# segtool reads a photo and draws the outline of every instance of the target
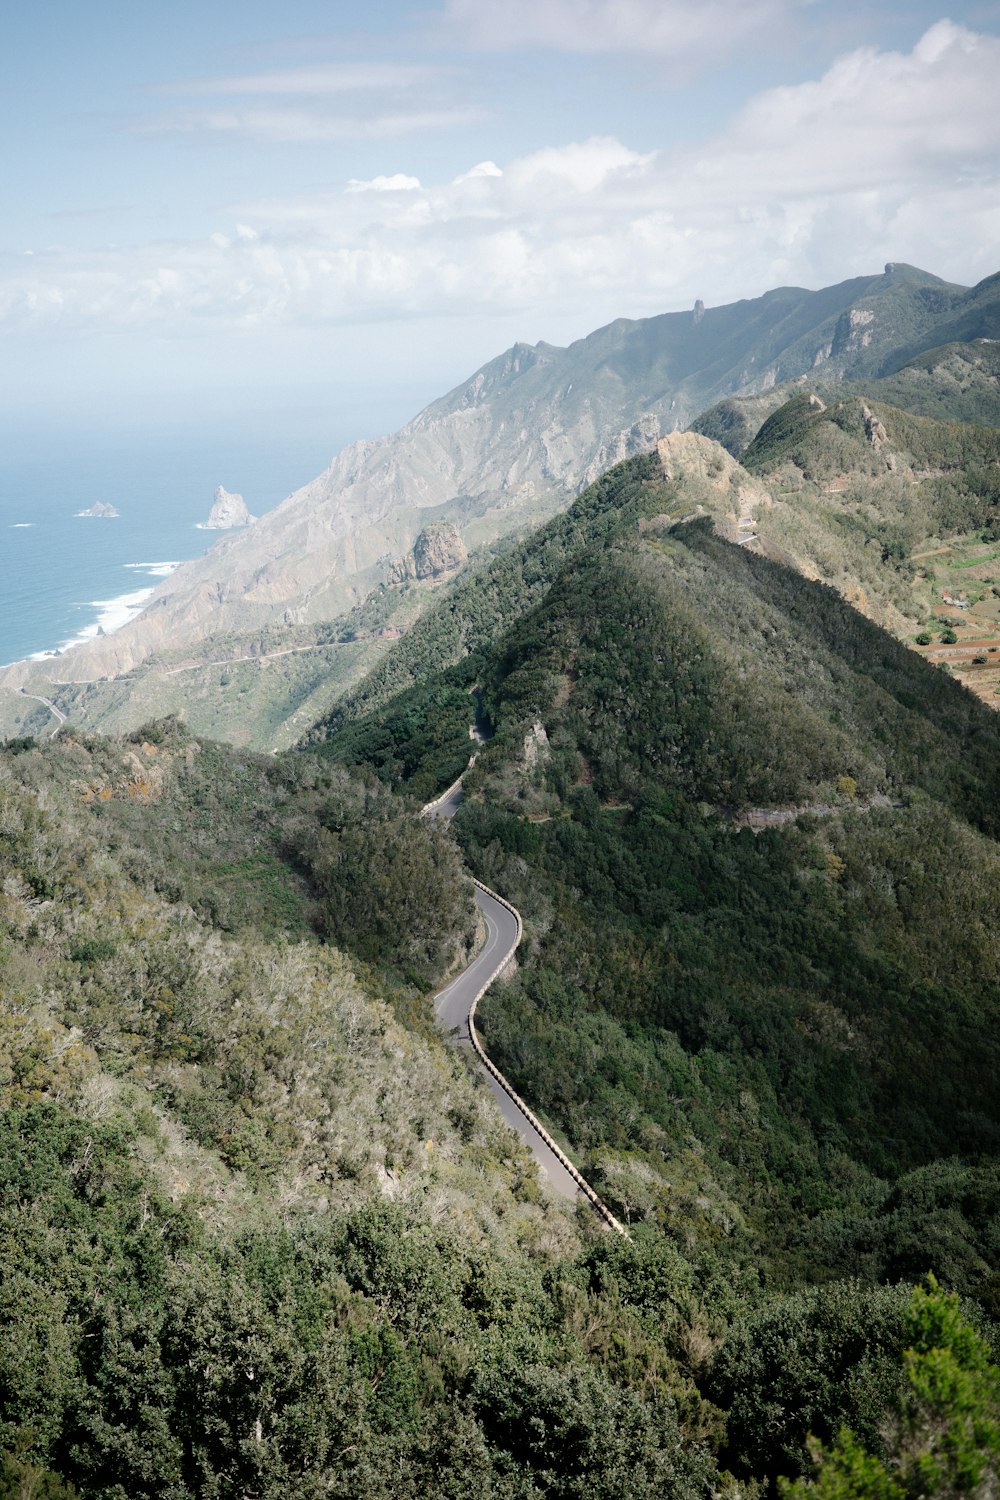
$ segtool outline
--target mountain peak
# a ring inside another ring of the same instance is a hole
[[[948,282],[911,264],[897,261],[890,261],[885,264],[882,280],[891,280],[893,284],[907,284],[940,287],[949,287],[955,290],[966,290],[966,288]]]

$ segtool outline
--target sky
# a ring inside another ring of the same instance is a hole
[[[518,339],[565,344],[610,320],[756,296],[779,284],[819,287],[902,260],[966,285],[1000,270],[1000,3],[938,5],[919,0],[823,5],[800,0],[383,0],[365,5],[330,0],[9,0],[0,19],[0,338],[0,415],[41,440],[65,422],[97,428],[246,423],[256,439],[328,446],[391,429]]]

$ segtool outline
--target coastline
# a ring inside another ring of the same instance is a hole
[[[92,619],[77,632],[54,647],[43,648],[24,657],[0,664],[0,671],[36,663],[49,662],[59,659],[68,651],[102,636],[112,635],[139,615],[161,579],[168,577],[181,565],[181,561],[134,562],[121,565],[127,570],[145,574],[156,581],[105,600],[93,600],[81,608],[97,611],[96,617]]]

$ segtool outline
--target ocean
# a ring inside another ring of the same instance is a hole
[[[268,435],[265,424],[250,429],[236,422],[228,431],[105,429],[47,432],[43,426],[0,429],[0,664],[25,659],[119,627],[140,610],[151,589],[179,563],[203,554],[220,534],[198,528],[207,518],[217,485],[243,494],[252,513],[260,515],[323,469],[350,433],[323,442],[317,431]],[[113,505],[120,514],[114,519],[82,516],[96,501]]]

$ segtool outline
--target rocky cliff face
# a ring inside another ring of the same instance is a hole
[[[332,618],[361,601],[386,578],[386,558],[416,557],[416,541],[433,521],[458,527],[471,549],[565,507],[594,474],[687,424],[709,405],[734,392],[759,390],[812,369],[821,350],[825,372],[848,375],[881,368],[905,336],[909,349],[934,347],[948,328],[990,334],[1000,307],[1000,279],[969,291],[897,263],[890,272],[814,292],[785,287],[753,301],[636,321],[619,320],[568,347],[516,345],[391,436],[352,444],[335,458],[325,472],[250,526],[222,538],[204,557],[180,568],[159,586],[142,615],[106,640],[89,643],[59,658],[60,677],[77,681],[126,672],[165,646],[192,646],[219,633],[255,630],[273,622],[306,623]]]
[[[203,529],[214,530],[225,530],[243,527],[252,523],[256,519],[249,511],[241,494],[229,492],[220,484],[215,491],[212,509],[207,520],[203,525]]]
[[[401,583],[411,578],[423,581],[435,580],[452,574],[468,560],[468,552],[457,529],[451,523],[435,523],[426,527],[417,535],[412,552],[404,558],[393,560],[385,581],[391,585]]]

